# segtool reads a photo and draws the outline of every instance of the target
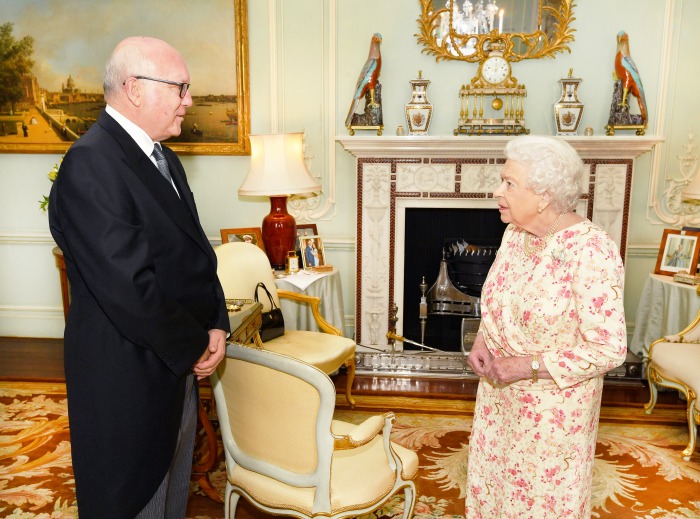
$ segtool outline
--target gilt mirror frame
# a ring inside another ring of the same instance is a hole
[[[0,153],[64,153],[96,119],[98,108],[88,116],[75,114],[57,109],[58,115],[50,114],[50,104],[43,105],[38,93],[46,91],[46,97],[65,98],[76,104],[89,102],[104,105],[101,84],[105,62],[113,46],[126,35],[139,34],[161,38],[169,42],[183,55],[192,75],[193,106],[188,108],[180,137],[164,142],[179,155],[250,155],[250,111],[248,24],[248,0],[210,0],[207,4],[208,10],[195,16],[144,17],[143,12],[158,13],[172,11],[172,2],[168,0],[144,0],[136,7],[129,7],[114,18],[107,10],[111,8],[106,3],[100,12],[93,11],[90,17],[76,17],[69,9],[77,0],[63,3],[58,0],[30,0],[14,3],[4,22],[12,24],[16,41],[28,36],[33,39],[32,70],[29,76],[36,99],[21,99],[9,114],[0,113]],[[101,48],[101,53],[80,54],[80,63],[70,63],[55,57],[85,47]],[[52,72],[51,79],[57,76],[75,81],[75,91],[70,83],[48,89],[41,76],[47,69]],[[208,34],[217,34],[216,42],[226,41],[226,45],[219,45],[217,56],[212,51],[212,43],[201,39]],[[216,124],[236,127],[236,133],[216,131]],[[206,77],[222,78],[223,85],[210,86]],[[42,31],[44,24],[55,28],[65,27],[68,35],[56,30]],[[106,48],[94,44],[95,32],[99,33]],[[84,78],[89,71],[93,86],[86,90]],[[96,22],[101,16],[110,21],[107,29]],[[77,121],[84,125],[78,131],[69,126]]]
[[[570,51],[568,44],[574,40],[572,24],[575,19],[573,15],[576,0],[561,0],[558,7],[546,4],[546,0],[540,0],[537,25],[538,30],[532,33],[501,33],[495,28],[488,33],[476,34],[462,34],[454,30],[451,11],[446,7],[435,9],[434,0],[419,0],[421,7],[420,17],[417,21],[419,25],[420,33],[415,35],[419,43],[424,46],[422,51],[435,56],[437,61],[446,60],[457,60],[471,62],[479,62],[485,59],[490,49],[490,41],[501,40],[505,46],[503,53],[504,57],[513,63],[526,59],[534,59],[554,56],[558,52]],[[435,34],[443,13],[449,14],[449,30],[439,43]],[[542,21],[546,15],[552,18],[553,35],[549,36],[542,28]],[[474,52],[464,53],[459,50],[469,43]]]

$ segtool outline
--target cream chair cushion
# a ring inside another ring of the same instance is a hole
[[[370,503],[377,498],[377,489],[390,489],[394,484],[396,479],[388,464],[381,436],[377,436],[369,443],[355,449],[336,451],[333,455],[331,474],[331,514],[359,503]],[[255,500],[274,508],[290,508],[311,516],[314,497],[313,489],[292,487],[236,465],[231,480],[247,491]],[[402,460],[403,466],[402,475],[404,479],[413,479],[418,472],[418,459],[416,453],[392,442],[393,449]],[[349,423],[333,420],[332,431],[337,434],[347,434],[356,426]]]
[[[265,349],[302,360],[320,369],[327,374],[332,374],[340,368],[348,357],[354,355],[355,349],[355,343],[351,339],[317,332],[294,330],[287,330],[283,335],[271,341],[264,343]]]

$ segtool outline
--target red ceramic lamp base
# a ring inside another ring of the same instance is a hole
[[[273,268],[277,270],[281,270],[285,268],[286,257],[288,252],[294,250],[296,231],[296,223],[294,217],[287,212],[286,204],[287,196],[270,196],[271,212],[263,218],[262,229],[262,236],[267,255]]]

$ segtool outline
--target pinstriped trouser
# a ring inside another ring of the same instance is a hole
[[[176,519],[185,517],[189,490],[189,484],[193,457],[194,441],[196,432],[197,412],[196,392],[194,386],[194,374],[189,374],[187,379],[184,405],[178,440],[172,463],[162,482],[149,502],[136,517],[136,519]]]

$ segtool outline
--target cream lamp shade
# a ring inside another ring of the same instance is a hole
[[[249,172],[238,190],[239,195],[252,196],[273,196],[309,193],[320,190],[321,186],[310,174],[304,161],[302,141],[303,133],[297,133],[250,135],[251,151],[251,159]]]
[[[302,133],[250,135],[251,151],[250,169],[238,192],[241,196],[270,196],[271,211],[262,221],[262,237],[266,252],[273,268],[280,270],[284,268],[288,252],[293,251],[296,237],[296,221],[287,211],[286,202],[289,195],[309,193],[320,190],[321,186],[310,174],[304,161],[303,150]]]

